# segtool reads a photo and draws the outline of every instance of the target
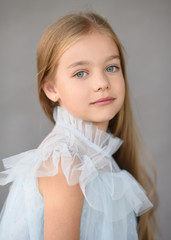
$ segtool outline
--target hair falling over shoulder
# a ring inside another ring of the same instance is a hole
[[[131,173],[143,187],[146,191],[149,198],[155,206],[152,209],[138,218],[138,234],[140,240],[154,240],[154,235],[155,221],[154,212],[157,204],[155,185],[140,162],[137,142],[137,138],[130,101],[128,85],[126,75],[125,64],[123,52],[123,48],[116,34],[106,20],[97,14],[92,12],[79,12],[81,13],[70,14],[61,18],[48,27],[48,28],[44,33],[41,38],[38,46],[37,57],[38,81],[38,90],[40,102],[46,114],[51,121],[54,122],[53,117],[53,108],[59,104],[49,100],[46,96],[43,90],[43,86],[46,81],[53,81],[53,75],[54,71],[57,67],[60,58],[66,49],[70,47],[74,43],[87,34],[94,31],[99,31],[111,37],[117,45],[120,55],[122,71],[125,81],[125,86],[126,92],[124,104],[119,113],[110,121],[109,126],[110,129],[113,134],[124,140],[124,142],[122,146],[114,156],[114,157],[121,169],[125,169]]]

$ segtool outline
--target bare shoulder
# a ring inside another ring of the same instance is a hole
[[[79,184],[73,186],[69,186],[64,175],[59,163],[59,170],[58,174],[52,177],[46,177],[38,179],[39,189],[44,198],[44,240],[51,240],[62,239],[66,240],[71,239],[75,240],[79,239],[80,229],[80,221],[82,210],[84,198],[81,190]]]

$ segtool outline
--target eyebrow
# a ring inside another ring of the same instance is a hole
[[[90,62],[88,61],[79,61],[75,62],[68,66],[68,68],[73,68],[79,66],[86,65],[90,65]],[[120,56],[118,55],[113,55],[109,56],[106,60],[106,62],[114,59],[119,59],[120,61]]]
[[[119,59],[120,61],[120,56],[118,55],[112,55],[110,56],[105,60],[108,61],[115,59]]]
[[[77,61],[79,62],[75,62],[68,66],[68,68],[72,68],[83,65],[88,65],[91,63],[87,61]]]

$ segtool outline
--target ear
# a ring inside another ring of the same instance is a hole
[[[59,96],[57,90],[54,86],[52,82],[48,81],[46,82],[45,82],[43,86],[43,90],[46,95],[51,101],[56,102],[59,100]]]

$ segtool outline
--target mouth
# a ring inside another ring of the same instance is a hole
[[[91,103],[91,104],[96,105],[104,105],[112,103],[115,99],[116,98],[110,97],[105,97],[107,98],[102,98],[97,100],[97,101]]]

